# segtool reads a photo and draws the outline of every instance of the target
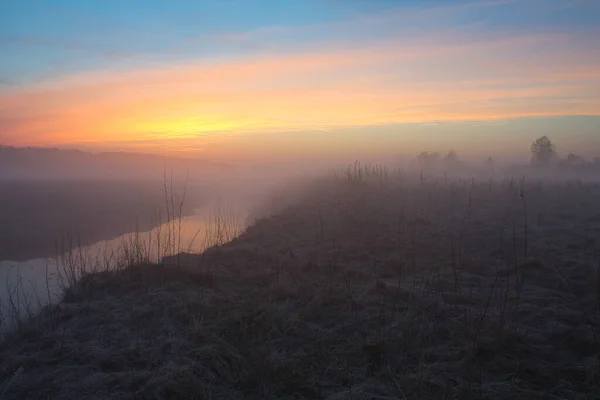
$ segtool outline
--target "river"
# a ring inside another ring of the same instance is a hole
[[[141,258],[156,262],[168,255],[180,252],[200,252],[210,245],[230,240],[243,229],[245,215],[233,206],[213,205],[209,207],[197,208],[192,216],[161,225],[147,232],[131,233],[83,247],[76,247],[55,258],[32,259],[25,261],[0,261],[0,335],[15,324],[17,316],[21,318],[35,313],[50,302],[56,302],[60,300],[65,287],[69,285],[73,273],[78,274],[83,270],[87,272],[101,271],[125,264],[130,260],[136,261]]]

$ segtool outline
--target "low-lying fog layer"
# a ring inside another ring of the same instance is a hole
[[[68,150],[28,149],[4,148],[0,160],[0,259],[0,301],[5,305],[16,301],[19,310],[30,309],[33,303],[43,303],[56,298],[62,287],[69,284],[69,269],[97,270],[126,262],[161,262],[163,257],[184,252],[198,252],[208,246],[228,242],[257,217],[273,213],[303,196],[306,188],[323,177],[364,171],[359,162],[344,165],[338,162],[291,163],[284,165],[268,165],[236,166],[202,162],[193,159],[173,158],[134,154],[94,154]],[[444,154],[424,152],[411,159],[383,160],[373,168],[381,174],[404,174],[418,176],[436,176],[446,182],[454,180],[471,180],[475,183],[512,180],[554,182],[600,179],[600,163],[586,161],[573,155],[561,160],[555,157],[519,166],[503,164],[489,158],[478,164],[462,161],[456,152]],[[137,249],[132,255],[131,246]]]
[[[175,387],[196,393],[215,392],[230,398],[244,398],[261,390],[283,398],[301,385],[307,398],[322,398],[325,390],[345,399],[362,392],[361,398],[485,398],[539,398],[549,395],[558,398],[597,398],[600,306],[600,187],[597,183],[489,176],[465,178],[446,173],[403,171],[357,164],[316,177],[286,181],[258,195],[263,207],[254,207],[245,232],[237,214],[223,204],[208,211],[208,218],[198,221],[200,249],[217,244],[201,254],[180,254],[187,249],[177,223],[161,227],[163,235],[130,237],[115,255],[115,272],[89,275],[68,288],[62,303],[45,309],[32,323],[18,325],[19,335],[8,335],[2,353],[8,367],[2,379],[12,379],[27,358],[27,366],[9,386],[9,398],[23,398],[34,382],[61,397],[78,390],[138,393],[160,395]],[[33,299],[27,296],[26,280],[12,280],[11,297],[2,301],[10,319],[36,309]],[[76,251],[63,259],[58,271],[68,286],[95,266]],[[239,198],[247,206],[246,194],[231,190],[229,199]],[[153,383],[139,390],[140,373]],[[58,299],[47,295],[41,278],[41,299]],[[94,377],[82,390],[80,382],[93,373]],[[314,385],[315,364],[322,372]],[[148,265],[161,259],[166,254],[164,264]],[[61,357],[58,371],[56,353]]]

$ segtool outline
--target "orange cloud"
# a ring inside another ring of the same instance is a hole
[[[540,65],[539,57],[527,54],[527,47],[558,40],[556,36],[528,36],[444,45],[442,39],[415,44],[390,42],[366,45],[345,50],[324,50],[294,54],[256,56],[217,62],[200,61],[149,68],[92,72],[66,77],[35,85],[6,89],[0,95],[0,120],[11,118],[6,135],[11,143],[19,145],[132,141],[207,137],[207,149],[232,140],[230,135],[269,132],[330,129],[335,127],[421,122],[501,119],[528,116],[548,116],[582,114],[600,115],[600,61],[593,59],[578,63],[566,49],[546,54],[556,62]],[[498,64],[496,52],[502,54],[503,62]],[[295,138],[300,147],[305,146],[301,139]]]

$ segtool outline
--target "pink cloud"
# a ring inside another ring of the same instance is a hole
[[[281,54],[261,54],[220,62],[199,61],[135,69],[100,71],[77,74],[30,86],[12,87],[0,91],[0,124],[10,116],[8,141],[18,144],[42,144],[170,139],[183,139],[212,134],[214,144],[225,139],[214,132],[245,134],[249,132],[269,132],[314,129],[325,130],[335,127],[419,122],[504,119],[513,117],[583,114],[600,115],[600,57],[594,54],[584,56],[567,45],[578,39],[563,35],[530,35],[482,39],[431,37],[414,42],[393,40],[364,43],[343,49],[332,48]],[[534,55],[528,53],[529,46],[547,45],[558,42],[562,45]]]

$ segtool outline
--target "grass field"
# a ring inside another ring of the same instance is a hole
[[[199,255],[184,254],[157,265],[138,265],[86,275],[66,292],[62,302],[45,308],[41,314],[22,323],[0,343],[0,399],[52,398],[69,399],[281,398],[384,399],[595,399],[600,397],[600,185],[589,183],[548,183],[524,179],[460,180],[356,165],[282,197],[240,235]]]

